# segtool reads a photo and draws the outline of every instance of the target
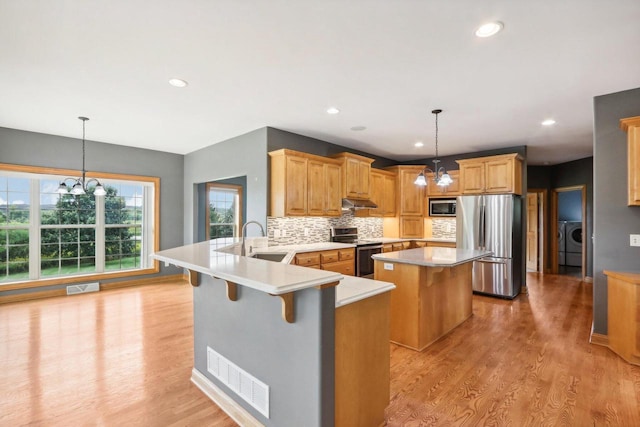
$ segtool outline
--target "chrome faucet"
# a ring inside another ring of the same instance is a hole
[[[241,230],[242,235],[241,254],[241,256],[246,256],[245,242],[246,238],[246,229],[247,225],[252,223],[257,224],[260,228],[262,236],[263,237],[265,236],[265,232],[263,227],[259,222],[255,221],[247,221],[242,227],[242,232]]]

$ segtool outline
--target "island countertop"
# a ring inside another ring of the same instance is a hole
[[[197,243],[160,251],[151,255],[154,259],[204,274],[275,295],[279,295],[299,290],[340,281],[344,275],[324,270],[313,269],[237,255],[223,251],[234,239],[220,239]]]
[[[396,263],[408,264],[431,267],[452,267],[488,256],[493,253],[489,251],[479,250],[466,250],[453,248],[431,247],[419,248],[387,253],[375,254],[371,257],[377,261]]]

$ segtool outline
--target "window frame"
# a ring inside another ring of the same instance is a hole
[[[210,217],[210,201],[209,197],[211,190],[216,188],[227,189],[231,189],[236,191],[236,195],[238,202],[236,210],[238,213],[235,225],[238,235],[233,237],[240,237],[242,224],[244,220],[243,217],[243,185],[225,184],[213,182],[206,183],[205,194],[206,213],[205,222],[206,220],[205,229],[205,233],[206,240],[211,240],[210,233],[211,226]],[[228,223],[220,223],[221,225]]]
[[[160,269],[159,261],[152,259],[150,267],[143,269],[82,274],[43,279],[31,279],[0,284],[0,292],[12,290],[32,288],[84,282],[154,274],[159,273]],[[160,177],[87,171],[88,176],[102,180],[136,181],[151,184],[153,191],[153,202],[148,204],[154,211],[148,216],[153,219],[153,224],[143,224],[143,229],[149,231],[149,227],[152,227],[153,247],[147,254],[159,251],[160,213]],[[45,175],[56,175],[62,178],[81,176],[83,171],[68,169],[20,165],[0,163],[0,171]]]

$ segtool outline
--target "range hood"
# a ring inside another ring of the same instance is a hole
[[[374,209],[378,207],[375,203],[367,199],[343,198],[342,201],[342,209],[351,209],[355,210],[362,209]]]

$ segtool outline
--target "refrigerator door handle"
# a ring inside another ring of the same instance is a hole
[[[477,262],[487,264],[488,264],[508,265],[506,261],[489,259],[479,259],[475,261]],[[508,278],[507,273],[507,268],[503,269],[503,275],[505,280],[509,279]]]
[[[480,249],[482,250],[486,249],[485,234],[485,209],[484,205],[480,205],[480,215],[479,222],[480,220],[479,235],[479,241]]]

